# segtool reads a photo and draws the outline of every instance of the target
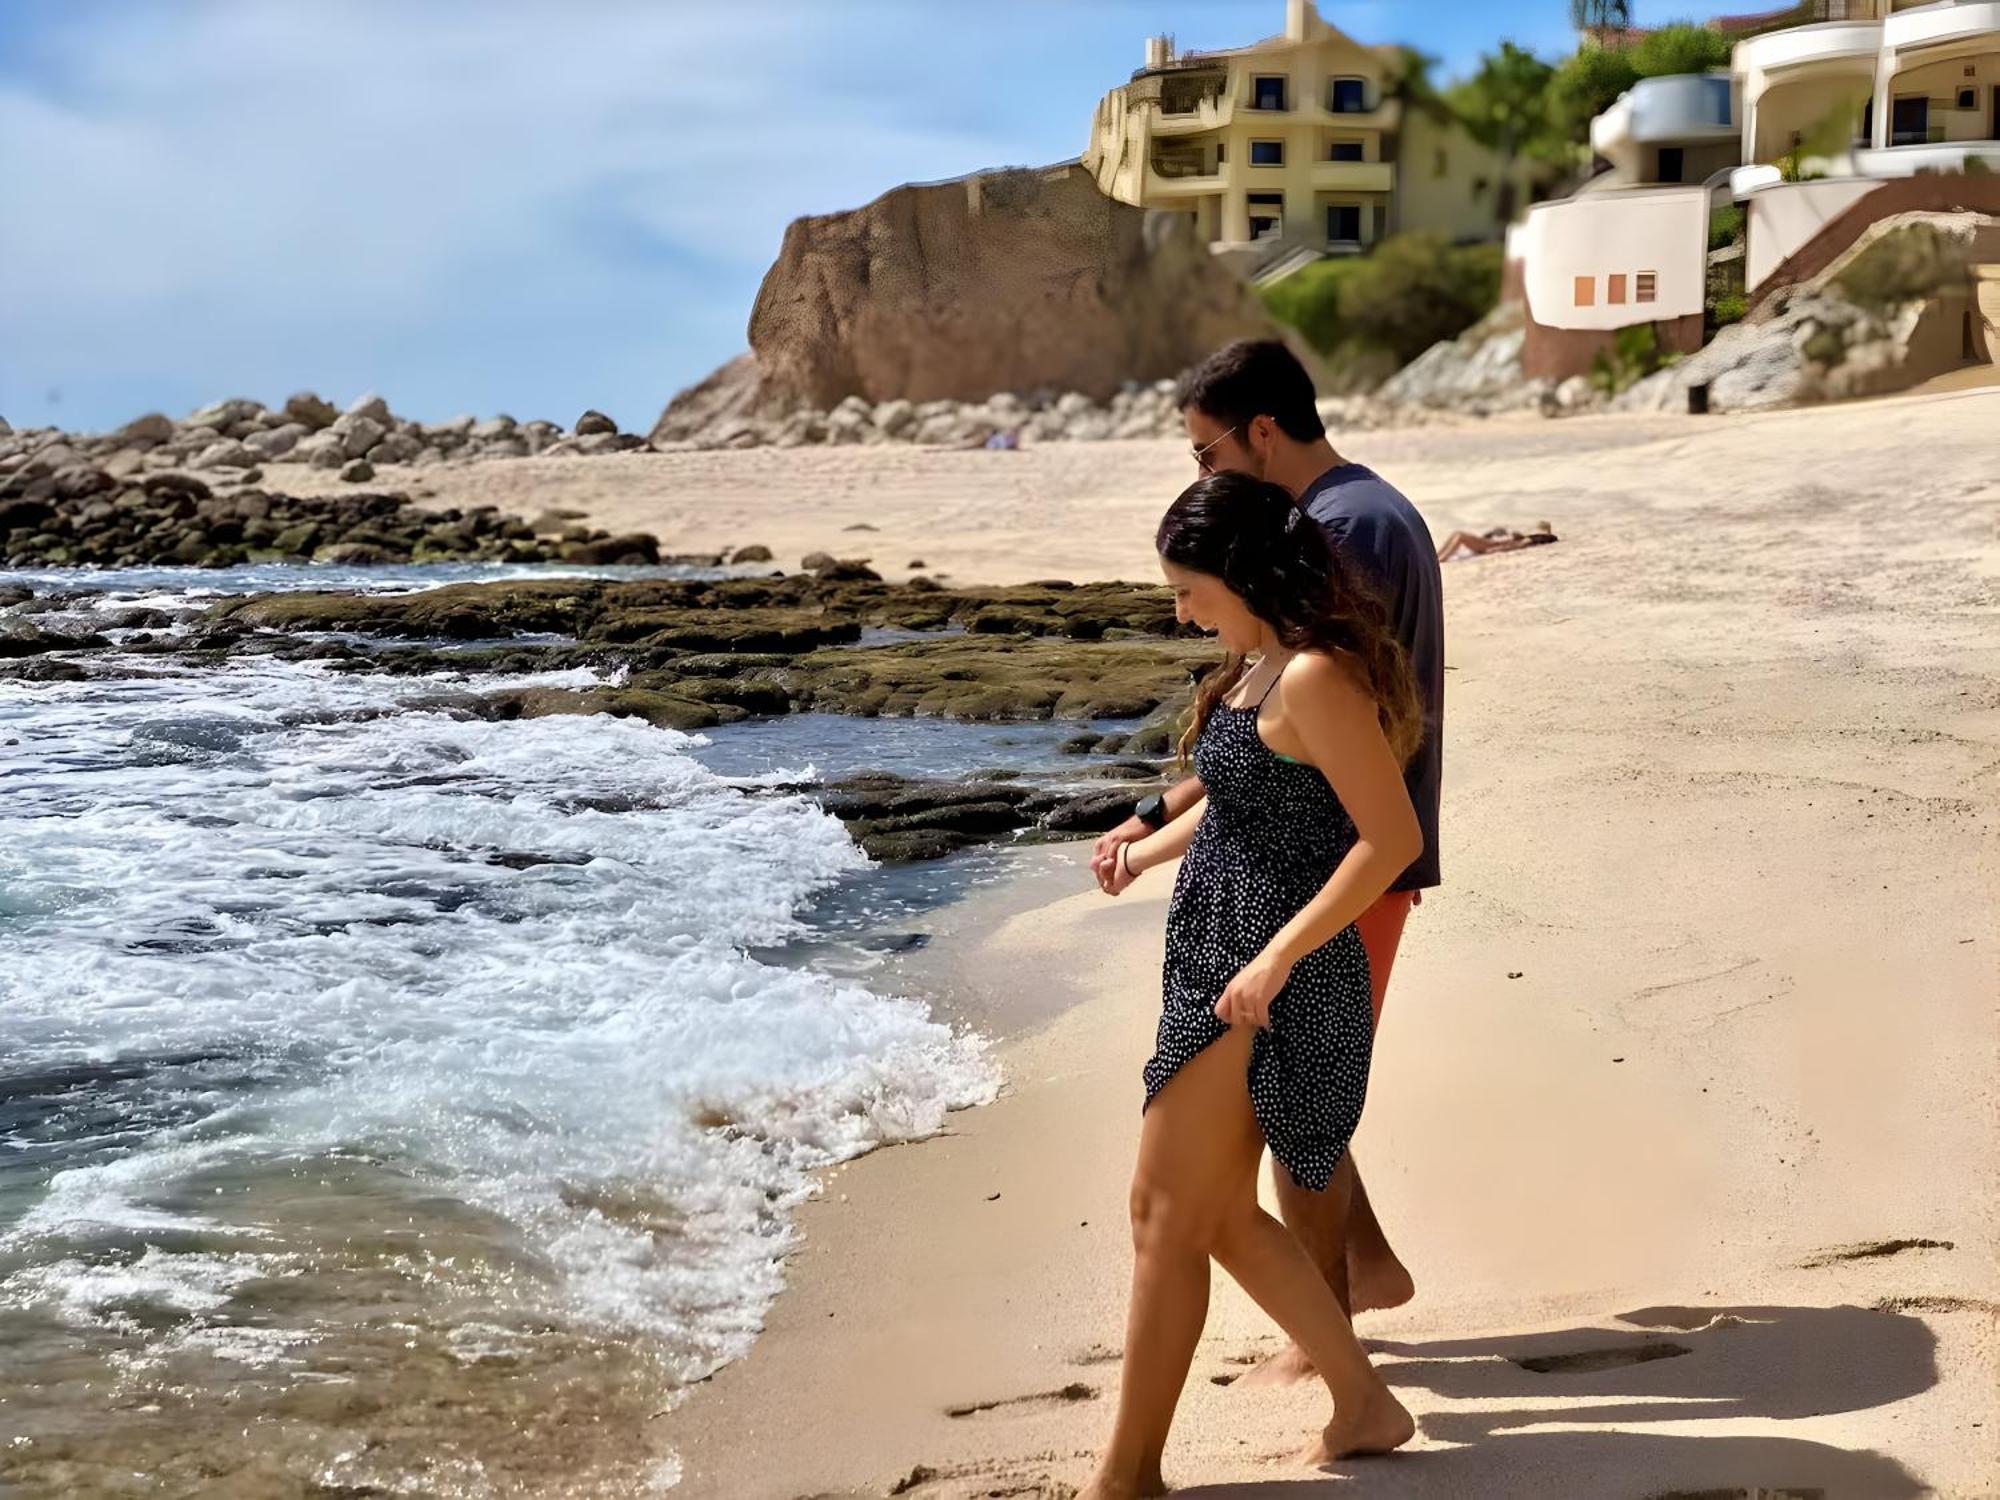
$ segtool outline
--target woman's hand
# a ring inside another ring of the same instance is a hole
[[[1216,1016],[1231,1026],[1246,1025],[1268,1029],[1272,1003],[1291,978],[1292,966],[1265,953],[1260,955],[1240,971],[1229,983],[1214,1008]]]
[[[1115,897],[1121,894],[1135,882],[1141,872],[1133,868],[1130,862],[1132,843],[1119,844],[1106,862],[1094,866],[1102,891]]]

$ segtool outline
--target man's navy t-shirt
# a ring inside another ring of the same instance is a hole
[[[1298,502],[1343,555],[1365,571],[1383,593],[1394,630],[1412,660],[1425,715],[1425,735],[1406,771],[1406,784],[1424,834],[1424,853],[1393,885],[1394,890],[1420,890],[1440,885],[1438,830],[1442,764],[1444,640],[1441,572],[1428,528],[1411,501],[1367,467],[1345,462],[1328,471],[1305,490]]]

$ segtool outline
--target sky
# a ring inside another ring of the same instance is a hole
[[[0,415],[14,424],[105,430],[151,409],[177,416],[225,395],[276,403],[305,388],[341,404],[372,390],[402,415],[436,422],[461,412],[570,421],[589,407],[643,432],[672,394],[746,347],[748,310],[790,219],[858,206],[899,183],[1077,156],[1097,99],[1143,61],[1143,38],[1170,32],[1184,50],[1241,45],[1283,29],[1284,0],[650,0],[0,0]],[[1363,42],[1407,42],[1442,58],[1441,77],[1465,73],[1504,36],[1553,58],[1572,46],[1567,0],[1328,0],[1321,14]],[[1639,3],[1641,23],[1721,8]]]

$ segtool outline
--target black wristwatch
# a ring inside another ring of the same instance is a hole
[[[1163,827],[1168,820],[1166,803],[1162,795],[1154,794],[1140,801],[1135,808],[1135,815],[1153,829],[1157,831]]]

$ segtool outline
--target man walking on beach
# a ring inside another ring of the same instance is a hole
[[[1437,837],[1443,731],[1443,619],[1441,577],[1428,526],[1411,502],[1370,469],[1340,457],[1326,435],[1309,374],[1281,341],[1240,341],[1224,347],[1183,379],[1177,400],[1201,472],[1243,472],[1286,488],[1339,551],[1380,588],[1396,633],[1412,660],[1426,719],[1425,739],[1406,769],[1406,785],[1424,831],[1424,853],[1357,923],[1369,959],[1377,1024],[1402,931],[1420,892],[1440,884]],[[1415,1292],[1411,1277],[1385,1239],[1350,1153],[1323,1194],[1302,1190],[1278,1167],[1275,1175],[1283,1220],[1312,1256],[1345,1309],[1351,1313],[1400,1305]],[[1145,836],[1194,804],[1203,793],[1199,779],[1190,775],[1099,841],[1092,862],[1103,880],[1121,844]],[[1293,1348],[1268,1368],[1273,1378],[1306,1374],[1304,1357]]]

